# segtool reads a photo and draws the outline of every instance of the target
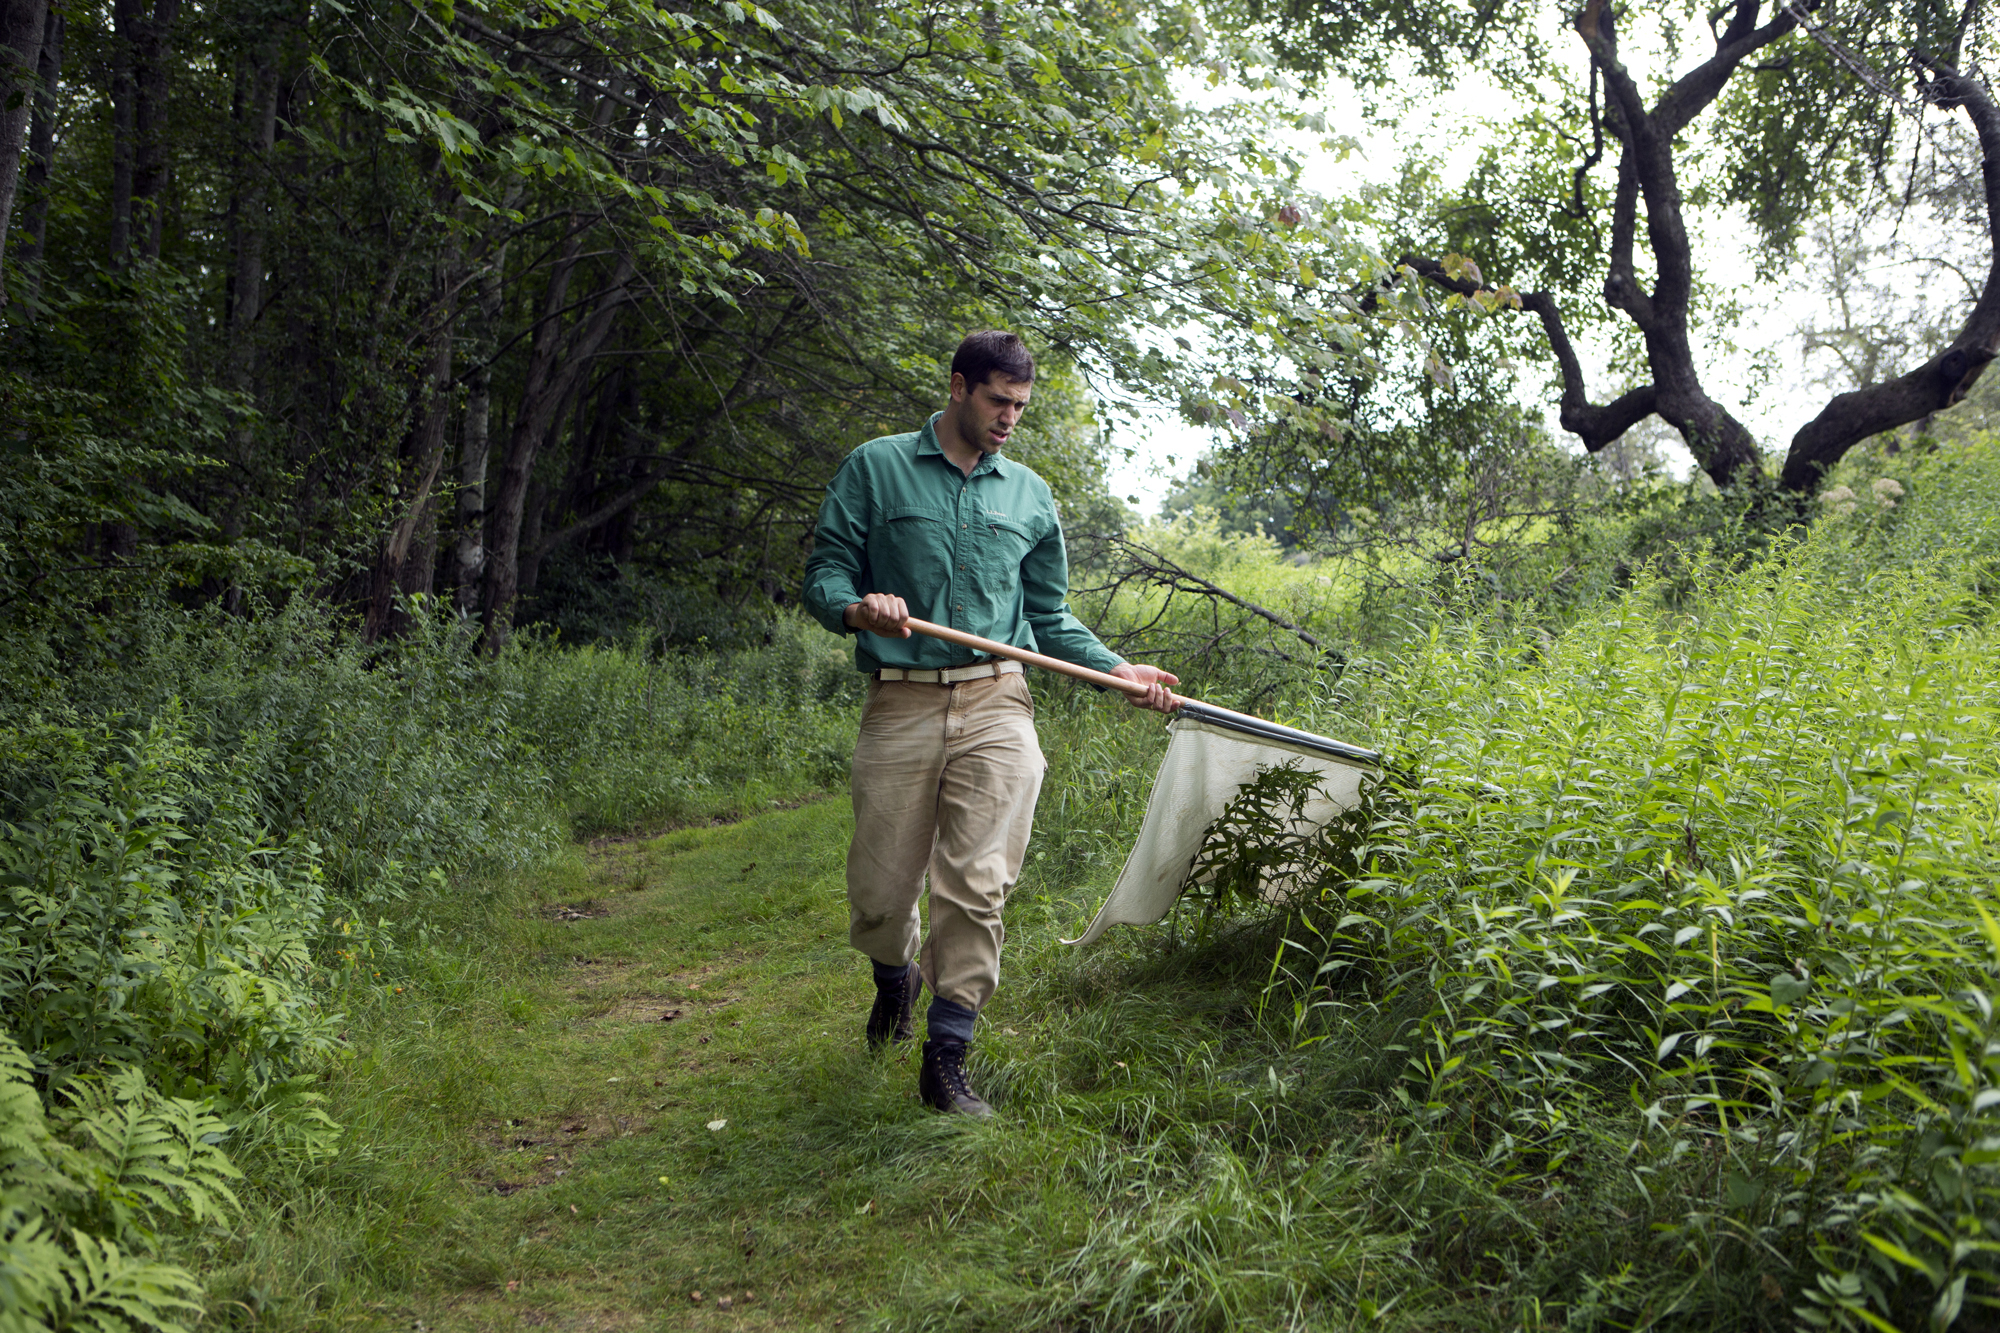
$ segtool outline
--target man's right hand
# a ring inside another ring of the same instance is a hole
[[[882,637],[897,638],[909,638],[912,632],[907,624],[909,613],[904,599],[889,594],[871,593],[858,602],[850,604],[844,610],[843,619],[847,625],[858,630],[866,630]]]

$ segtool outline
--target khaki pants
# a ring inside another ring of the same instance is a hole
[[[852,765],[851,788],[856,826],[847,866],[851,943],[879,964],[906,965],[918,948],[919,903],[926,871],[930,882],[930,931],[921,948],[921,974],[933,994],[977,1012],[997,989],[1004,901],[1019,877],[1045,764],[1033,723],[1033,704],[1023,674],[1010,674],[949,684],[898,681],[869,683]]]

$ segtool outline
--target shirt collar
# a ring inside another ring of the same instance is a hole
[[[918,434],[916,453],[920,456],[931,454],[942,455],[942,448],[935,431],[936,424],[943,414],[939,411],[933,414]],[[997,453],[984,455],[969,476],[975,477],[989,471],[1003,477],[1008,475],[1008,469],[1013,465]]]

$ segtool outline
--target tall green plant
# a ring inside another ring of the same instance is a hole
[[[1288,861],[1356,858],[1279,954],[1308,1042],[1422,999],[1429,1011],[1406,1035],[1409,1125],[1488,1167],[1497,1188],[1561,1189],[1614,1146],[1653,1211],[1665,1261],[1687,1275],[1674,1309],[1726,1308],[1731,1275],[1773,1269],[1805,1325],[1944,1328],[2000,1303],[2000,933],[1990,907],[2000,728],[2000,678],[1986,567],[1995,525],[1950,507],[1896,515],[1893,529],[1834,522],[1734,574],[1709,570],[1692,600],[1650,582],[1593,611],[1551,643],[1488,621],[1441,622],[1357,702],[1369,734],[1396,749],[1405,778],[1375,801],[1363,843],[1286,849]],[[1954,487],[1994,485],[1992,454],[1939,460],[1910,489],[1950,469]]]

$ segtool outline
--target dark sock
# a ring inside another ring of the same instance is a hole
[[[875,983],[880,988],[886,989],[901,984],[907,975],[910,964],[894,965],[887,965],[871,959]]]
[[[928,1009],[927,1020],[929,1037],[934,1040],[954,1040],[968,1044],[972,1038],[977,1012],[934,994]]]

